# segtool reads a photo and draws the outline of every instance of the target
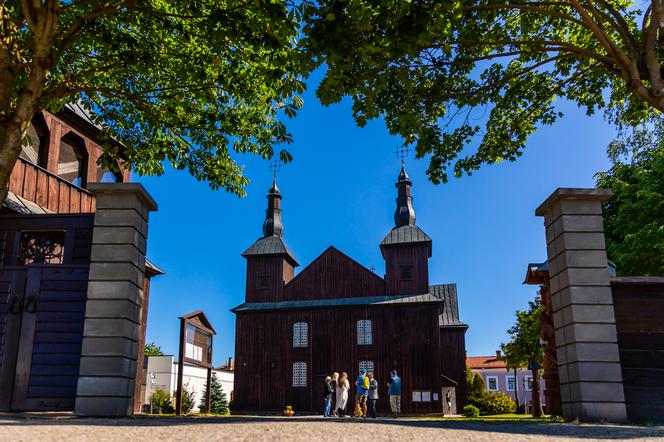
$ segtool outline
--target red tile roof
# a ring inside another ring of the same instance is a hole
[[[506,361],[498,360],[495,355],[492,356],[474,356],[467,357],[466,361],[468,366],[472,369],[477,369],[500,368],[506,368]]]

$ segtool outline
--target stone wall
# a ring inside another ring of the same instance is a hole
[[[149,212],[157,210],[157,205],[141,185],[136,183],[98,184],[88,185],[97,200],[97,210],[95,214],[80,370],[75,408],[76,414],[82,416],[127,416],[133,413],[137,359],[143,353],[139,347],[142,311],[144,305],[143,294],[145,271],[145,259]]]
[[[559,188],[536,210],[536,214],[545,218],[547,249],[560,386],[560,392],[563,416],[567,419],[625,421],[626,413],[613,305],[604,234],[601,203],[610,197],[611,193],[609,189],[577,189]]]

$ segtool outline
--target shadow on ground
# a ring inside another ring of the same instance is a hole
[[[408,418],[398,419],[381,419],[371,420],[347,418],[298,417],[294,418],[274,417],[239,416],[207,417],[159,417],[147,416],[117,419],[107,418],[79,418],[66,414],[2,414],[0,418],[0,426],[65,426],[162,427],[186,425],[253,425],[270,423],[275,424],[290,425],[294,423],[311,423],[331,425],[342,423],[361,425],[382,425],[454,430],[547,436],[561,438],[573,438],[617,440],[644,438],[664,438],[664,426],[630,426],[626,425],[574,424],[530,422],[522,420],[481,422],[477,421],[445,420]]]

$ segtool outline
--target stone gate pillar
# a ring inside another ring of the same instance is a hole
[[[96,197],[96,209],[94,224],[80,368],[75,407],[75,414],[82,416],[130,416],[133,412],[137,358],[143,355],[139,348],[141,313],[145,272],[145,260],[148,219],[148,212],[157,210],[157,204],[139,183],[94,183],[87,187]]]
[[[558,188],[536,211],[536,215],[544,217],[545,224],[553,314],[563,417],[567,419],[625,421],[626,415],[612,294],[610,284],[603,225],[601,203],[611,196],[610,189],[592,189]]]

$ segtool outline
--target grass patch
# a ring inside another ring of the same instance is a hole
[[[499,415],[493,415],[481,416],[476,418],[456,417],[449,417],[439,416],[422,418],[425,420],[438,420],[484,422],[508,422],[537,423],[552,423],[563,422],[562,419],[552,416],[547,415],[537,418],[529,414],[503,414]]]

